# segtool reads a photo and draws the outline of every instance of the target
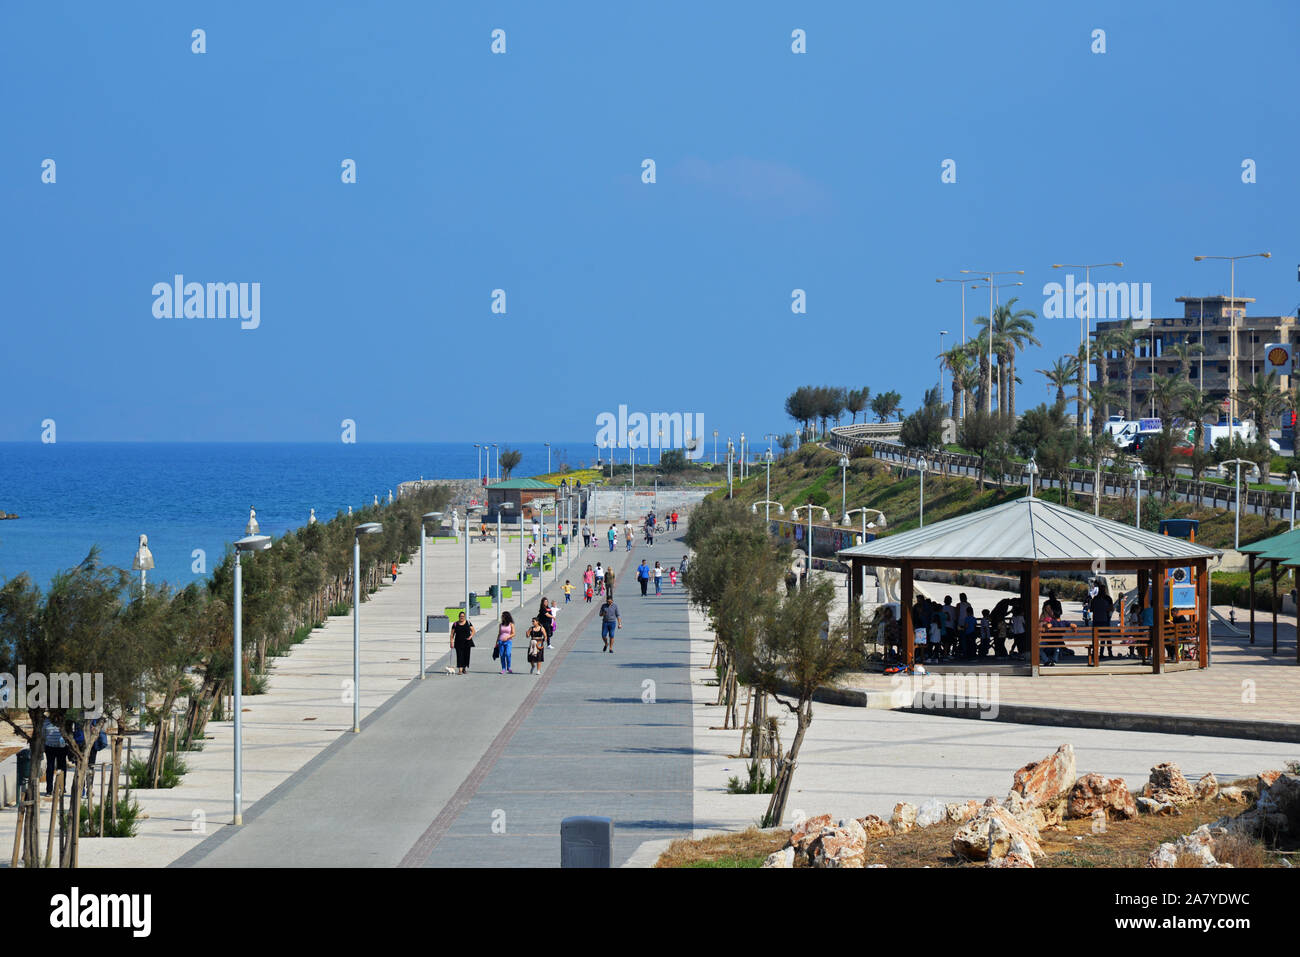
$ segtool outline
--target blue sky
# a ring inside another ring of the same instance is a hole
[[[939,329],[959,334],[959,288],[933,282],[965,268],[1026,270],[1021,304],[1040,312],[1051,263],[1125,260],[1124,280],[1151,283],[1157,316],[1177,313],[1174,296],[1227,293],[1227,264],[1192,263],[1193,254],[1274,253],[1238,267],[1237,294],[1256,296],[1255,314],[1292,313],[1300,301],[1295,56],[1300,7],[1292,3],[887,4],[829,3],[369,3],[336,10],[309,3],[9,3],[0,6],[0,244],[5,278],[0,440],[38,440],[42,419],[55,419],[60,440],[334,441],[350,417],[361,441],[585,438],[602,410],[699,412],[724,435],[789,429],[782,398],[801,383],[899,390],[909,410],[936,379]],[[179,273],[196,282],[261,282],[261,326],[248,331],[232,320],[155,319],[151,288]],[[1079,340],[1075,320],[1041,320],[1043,348],[1019,359],[1021,407],[1048,397],[1040,369]],[[791,314],[792,289],[807,290],[808,315]],[[492,29],[506,30],[507,54],[490,53]],[[807,31],[807,54],[790,52],[792,29]],[[339,182],[344,158],[356,160],[357,184]],[[957,183],[940,183],[942,160],[957,161]],[[1241,183],[1242,159],[1256,161],[1258,183]],[[1090,53],[1092,30],[1105,29],[1107,53]],[[657,183],[641,183],[642,159],[656,160]],[[205,29],[207,53],[191,53],[192,29]],[[57,183],[41,183],[43,159],[57,161]],[[490,312],[495,288],[506,290],[507,314]]]

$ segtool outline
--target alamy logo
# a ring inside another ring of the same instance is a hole
[[[1092,319],[1151,319],[1151,283],[1123,283],[1107,282],[1094,284],[1086,282],[1075,285],[1073,274],[1067,274],[1065,284],[1050,282],[1043,286],[1044,303],[1043,314],[1044,319],[1073,319],[1086,317]]]
[[[149,937],[151,932],[151,895],[147,893],[96,894],[92,893],[82,894],[78,886],[73,886],[67,894],[59,893],[51,897],[50,927],[58,929],[94,928],[128,928],[136,938]]]
[[[631,446],[637,448],[684,448],[688,459],[697,460],[704,455],[704,446],[701,438],[704,432],[704,418],[702,413],[649,413],[635,412],[628,414],[626,405],[619,405],[617,413],[601,412],[596,417],[596,444],[602,448],[625,448]]]
[[[36,708],[45,709],[84,709],[92,712],[102,710],[104,699],[104,673],[54,673],[28,672],[25,665],[18,665],[17,675],[0,671],[0,708],[24,710]]]
[[[155,283],[150,293],[154,296],[153,315],[158,318],[181,318],[214,319],[239,318],[241,329],[256,329],[260,324],[260,282],[238,282],[210,283],[185,282],[183,274],[176,274],[171,283],[161,282]]]

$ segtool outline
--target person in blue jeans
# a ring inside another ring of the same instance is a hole
[[[609,551],[613,552],[615,548],[616,532],[615,527],[611,524],[607,535],[608,541]]]
[[[656,595],[662,595],[661,585],[663,573],[663,569],[660,562],[656,560],[653,572],[655,591]]]
[[[650,569],[643,558],[637,569],[637,578],[639,583],[642,596],[646,596],[650,573]]]
[[[618,607],[607,594],[604,602],[599,610],[602,624],[601,633],[603,645],[602,651],[613,653],[613,646],[616,628],[621,628],[621,620]]]
[[[498,639],[499,655],[502,674],[512,673],[511,662],[512,641],[515,633],[515,628],[511,614],[507,611],[502,614],[499,627]]]

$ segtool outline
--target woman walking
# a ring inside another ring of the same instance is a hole
[[[533,618],[526,634],[529,640],[527,659],[530,664],[530,674],[541,675],[544,659],[545,637],[545,631],[539,623],[537,618]]]
[[[511,657],[512,643],[515,632],[515,628],[510,611],[502,612],[498,633],[497,642],[501,667],[501,674],[513,673],[511,667],[512,661]]]
[[[546,643],[549,648],[551,645],[551,637],[554,631],[554,617],[549,600],[542,596],[536,618],[536,619],[545,631]]]
[[[653,573],[655,589],[655,593],[657,596],[662,594],[662,579],[664,570],[659,561],[656,561],[654,566]]]
[[[466,612],[460,611],[457,622],[452,626],[451,647],[456,651],[456,674],[466,674],[470,663],[470,655],[473,644],[474,626],[467,621]]]

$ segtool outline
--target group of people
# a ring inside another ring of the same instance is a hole
[[[45,762],[46,766],[45,796],[52,796],[55,777],[57,771],[67,772],[67,759],[72,752],[60,727],[47,717],[43,725]],[[108,746],[107,734],[103,728],[105,720],[101,717],[92,721],[90,725],[91,732],[95,737],[88,756],[88,767],[96,766],[99,751]],[[78,721],[73,725],[73,738],[78,750],[84,750],[85,744],[82,722]],[[84,787],[89,788],[89,777]]]
[[[553,648],[552,641],[557,625],[559,611],[556,602],[543,596],[536,614],[531,620],[525,636],[528,640],[526,659],[530,665],[530,674],[541,675],[545,651]],[[457,622],[452,625],[450,645],[456,654],[455,674],[467,674],[476,627],[468,620],[465,612],[461,610]],[[497,624],[497,634],[493,652],[493,660],[499,660],[501,675],[512,674],[512,652],[516,630],[512,613],[504,610]]]
[[[950,595],[945,596],[943,604],[919,595],[912,608],[912,623],[917,657],[926,663],[976,660],[989,654],[1024,661],[1030,652],[1024,605],[1020,598],[1004,598],[977,616],[964,591],[955,603]],[[1104,579],[1098,578],[1090,582],[1089,597],[1084,603],[1084,626],[1110,627],[1116,607]],[[1040,635],[1062,630],[1077,631],[1077,624],[1064,621],[1064,610],[1054,590],[1049,590],[1038,612]],[[1040,644],[1039,664],[1052,667],[1064,656],[1072,656],[1074,652],[1061,643]],[[1115,658],[1111,640],[1102,640],[1102,657]],[[894,640],[886,642],[893,653],[902,654]],[[1130,649],[1127,654],[1136,655],[1137,651]]]
[[[643,558],[637,569],[637,579],[640,585],[641,595],[646,597],[650,579],[653,578],[656,595],[662,595],[662,580],[666,571],[659,561],[655,561],[653,569],[648,565],[647,561]],[[678,571],[675,566],[667,570],[671,586],[675,586],[677,582]]]

